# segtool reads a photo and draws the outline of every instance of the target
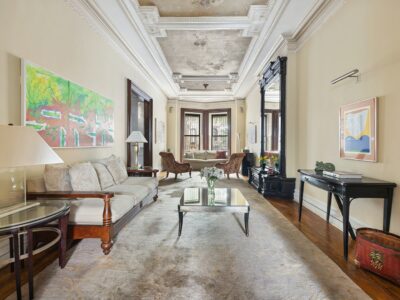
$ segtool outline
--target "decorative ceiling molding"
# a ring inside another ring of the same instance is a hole
[[[139,6],[139,11],[148,33],[152,36],[157,38],[162,37],[167,37],[167,30],[242,30],[242,36],[249,37],[257,36],[266,20],[270,11],[270,5],[251,5],[247,16],[199,17],[160,17],[160,16],[157,6]]]

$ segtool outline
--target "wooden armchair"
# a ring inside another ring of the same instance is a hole
[[[239,172],[242,161],[245,156],[245,153],[233,153],[230,157],[228,161],[225,163],[217,163],[215,166],[220,169],[222,169],[229,179],[230,179],[229,175],[232,173],[236,173],[238,179],[239,177]]]
[[[175,174],[175,180],[177,179],[177,175],[180,174],[184,173],[189,172],[189,176],[191,177],[191,173],[192,169],[189,163],[181,163],[176,161],[173,154],[169,152],[160,152],[159,155],[161,156],[163,165],[165,167],[167,174],[166,178],[167,177],[168,177],[170,172]]]

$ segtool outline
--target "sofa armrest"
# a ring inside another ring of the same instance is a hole
[[[115,197],[113,192],[83,191],[84,192],[76,191],[70,191],[72,192],[64,191],[52,191],[50,192],[28,192],[27,195],[27,199],[29,200],[33,200],[39,198],[59,199],[64,198],[72,199],[79,198],[100,198],[102,199]]]
[[[27,192],[27,200],[33,200],[38,198],[59,199],[63,199],[68,198],[66,199],[87,198],[99,198],[103,199],[104,203],[103,216],[103,226],[110,227],[112,223],[111,198],[114,197],[114,193],[110,192],[99,192],[95,191],[83,192],[76,191],[70,192],[54,192]]]

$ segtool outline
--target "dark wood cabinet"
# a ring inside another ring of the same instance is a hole
[[[249,176],[249,168],[255,166],[255,157],[254,153],[245,153],[245,156],[243,160],[242,161],[242,165],[241,172],[243,176]]]
[[[294,196],[295,184],[296,178],[291,178],[283,177],[279,175],[268,175],[268,173],[260,168],[253,167],[255,168],[249,168],[249,183],[255,187],[259,193],[263,194],[264,197],[271,197],[284,199],[293,200]]]

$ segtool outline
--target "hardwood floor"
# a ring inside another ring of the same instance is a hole
[[[306,208],[303,207],[302,223],[297,222],[298,212],[297,214],[298,206],[297,202],[275,199],[266,199],[277,209],[312,242],[324,252],[329,257],[358,285],[373,299],[400,299],[400,288],[392,283],[373,274],[356,267],[353,262],[353,253],[355,244],[351,239],[350,244],[349,259],[347,263],[342,256],[342,232],[331,224],[327,224],[324,220]],[[10,271],[10,267],[0,269],[0,299],[4,299],[14,291],[15,287],[14,275]],[[42,270],[52,262],[58,258],[56,249],[54,248],[35,257],[34,268],[36,274]],[[22,282],[26,284],[27,280],[26,269],[22,270]]]
[[[341,268],[344,273],[345,273],[373,299],[400,299],[400,287],[367,271],[362,270],[354,265],[354,253],[355,241],[350,239],[349,244],[349,258],[347,262],[343,259],[342,231],[330,224],[326,223],[326,221],[303,206],[302,219],[301,223],[298,222],[298,203],[293,201],[274,199],[268,199],[268,201],[276,208],[303,234],[317,246]]]

